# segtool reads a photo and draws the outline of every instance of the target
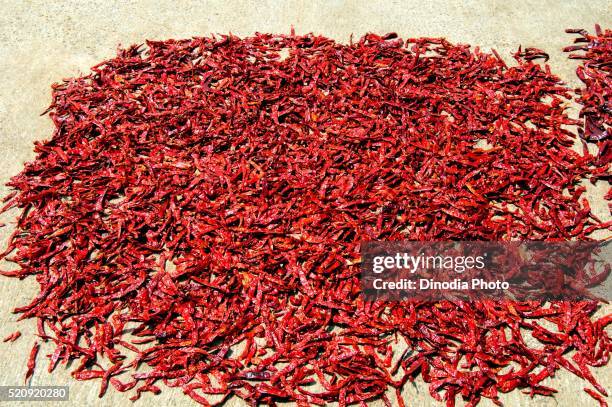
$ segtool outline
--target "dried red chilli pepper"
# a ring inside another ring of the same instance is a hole
[[[549,60],[549,55],[542,50],[534,47],[527,47],[523,52],[520,46],[519,49],[515,55],[516,58],[521,58],[529,61],[539,59],[543,59],[545,62]]]
[[[13,342],[18,339],[21,335],[21,332],[19,331],[15,331],[3,339],[3,342]]]
[[[5,209],[19,207],[22,211],[5,254],[19,268],[1,273],[18,279],[35,275],[41,291],[31,303],[16,310],[24,318],[38,318],[38,337],[54,345],[48,369],[75,360],[74,379],[101,380],[100,396],[111,386],[119,391],[160,393],[163,385],[182,388],[185,394],[204,405],[236,396],[254,404],[294,401],[301,405],[337,402],[342,406],[380,399],[390,405],[393,388],[401,406],[401,388],[420,375],[428,385],[431,396],[452,406],[458,396],[473,406],[484,397],[497,401],[499,393],[522,389],[532,395],[552,395],[555,390],[540,383],[561,368],[587,380],[604,393],[588,368],[607,364],[611,342],[605,328],[611,316],[594,321],[597,302],[443,302],[370,303],[359,297],[359,243],[364,240],[428,240],[587,239],[594,230],[609,228],[592,214],[580,182],[606,177],[609,163],[599,162],[585,149],[581,154],[572,150],[573,136],[564,126],[579,123],[566,115],[563,104],[572,94],[551,71],[531,62],[546,55],[533,47],[515,55],[519,65],[509,68],[499,56],[437,38],[408,39],[370,34],[347,46],[323,37],[258,35],[242,39],[230,36],[147,42],[147,48],[132,47],[93,68],[93,74],[54,85],[49,113],[56,127],[52,139],[36,145],[37,158],[9,182],[16,192],[7,198]],[[529,347],[525,332],[541,345]],[[543,319],[557,328],[553,331],[539,324]]]
[[[584,391],[597,401],[598,401],[600,407],[608,407],[608,404],[602,396],[598,393],[588,388],[584,388]]]
[[[27,369],[24,382],[27,383],[30,378],[32,377],[36,364],[36,358],[38,354],[40,348],[40,344],[36,341],[30,352],[27,362]]]

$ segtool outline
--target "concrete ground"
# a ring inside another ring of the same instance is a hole
[[[88,71],[89,67],[114,54],[118,44],[128,45],[150,39],[180,38],[230,32],[242,36],[257,32],[288,33],[293,25],[297,33],[315,32],[346,42],[352,33],[356,38],[369,31],[378,33],[395,32],[404,37],[443,36],[452,41],[477,45],[486,50],[494,48],[508,60],[519,44],[541,48],[550,53],[550,64],[554,72],[573,85],[579,85],[574,74],[576,62],[567,59],[560,49],[574,39],[562,31],[568,27],[592,29],[597,22],[606,27],[612,26],[611,2],[607,0],[559,0],[520,1],[501,0],[431,1],[414,0],[381,2],[373,1],[310,0],[290,1],[270,0],[258,3],[247,1],[97,1],[65,2],[0,0],[0,184],[4,184],[22,168],[24,162],[33,159],[32,142],[50,137],[52,129],[51,120],[41,114],[50,102],[50,84]],[[33,342],[34,321],[17,322],[11,311],[15,306],[26,304],[37,292],[35,282],[0,278],[0,339],[18,329],[25,335],[13,344],[0,344],[0,385],[17,385],[23,383],[26,359]],[[104,398],[98,400],[99,382],[78,382],[70,378],[68,371],[60,368],[52,375],[46,373],[45,355],[50,348],[42,347],[32,385],[70,385],[70,401],[60,404],[67,407],[86,405],[111,406],[131,405],[129,395],[110,390]],[[530,398],[516,391],[501,398],[509,406],[541,405],[553,406],[597,405],[582,389],[587,384],[562,371],[551,383],[561,391],[555,398]],[[145,396],[136,405],[196,405],[179,391],[164,388],[161,396]],[[405,394],[411,405],[435,405],[423,383],[406,386]],[[602,196],[608,185],[600,185],[589,190],[589,199],[597,214],[603,218],[611,218]],[[596,375],[605,387],[612,390],[612,366],[596,370]],[[11,230],[3,227],[0,231],[0,245],[4,245]],[[0,217],[0,221],[10,221],[15,212]],[[232,400],[227,405],[242,405],[241,400]],[[9,191],[1,186],[0,197]],[[55,405],[41,402],[40,406]]]

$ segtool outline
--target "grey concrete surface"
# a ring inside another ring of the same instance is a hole
[[[11,176],[19,172],[25,162],[33,158],[32,142],[50,137],[52,126],[47,116],[40,116],[50,102],[50,83],[87,72],[90,66],[113,55],[119,44],[141,43],[146,39],[180,38],[230,32],[242,36],[258,32],[288,33],[293,25],[297,33],[315,32],[346,42],[351,34],[357,38],[367,32],[384,33],[394,31],[404,37],[443,36],[452,41],[477,45],[486,50],[494,47],[508,60],[519,44],[538,47],[550,52],[550,67],[569,84],[578,85],[573,72],[577,62],[568,60],[559,50],[573,39],[562,31],[567,27],[592,28],[596,21],[607,27],[612,26],[611,2],[606,0],[553,0],[527,1],[498,0],[478,1],[360,1],[322,0],[253,2],[249,1],[89,1],[69,2],[0,0],[0,184],[4,185]],[[34,321],[17,322],[10,309],[24,304],[37,293],[35,282],[0,278],[0,338],[18,329],[25,335],[13,344],[0,344],[0,385],[22,385],[28,351],[33,344]],[[38,360],[38,367],[32,381],[33,385],[70,385],[71,401],[60,403],[38,403],[39,406],[59,405],[68,407],[85,405],[108,406],[130,405],[129,395],[110,391],[101,399],[97,398],[99,382],[78,382],[71,379],[68,369],[59,368],[53,375],[47,374],[45,356],[50,349],[43,345]],[[597,405],[582,389],[588,385],[564,371],[548,382],[561,390],[555,398],[530,398],[516,391],[501,398],[509,406],[556,406]],[[195,404],[178,390],[164,388],[161,396],[144,396],[136,405],[182,406]],[[423,383],[407,385],[404,393],[410,405],[422,406],[435,405]],[[608,185],[601,184],[589,189],[589,199],[599,217],[610,220],[610,213],[602,197]],[[612,389],[611,367],[597,370],[596,375],[606,388]],[[11,229],[0,229],[0,244],[4,245]],[[16,212],[0,216],[0,221],[9,222]],[[240,400],[232,400],[227,405],[243,405]],[[2,185],[0,195],[4,196],[9,191]],[[611,312],[609,307],[600,313]]]

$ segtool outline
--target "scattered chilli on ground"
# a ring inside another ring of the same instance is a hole
[[[612,317],[594,318],[597,302],[512,303],[508,302],[366,303],[359,296],[359,242],[366,240],[499,240],[516,239],[549,240],[586,239],[592,231],[611,227],[593,216],[580,181],[606,178],[610,164],[586,151],[572,151],[574,136],[566,126],[579,123],[563,111],[572,94],[549,70],[531,61],[547,55],[532,47],[516,54],[517,66],[508,67],[498,55],[432,38],[408,39],[370,34],[347,46],[323,37],[258,35],[243,39],[227,36],[147,43],[146,51],[136,46],[93,68],[93,74],[54,85],[50,115],[56,127],[52,139],[36,144],[37,158],[8,184],[15,190],[4,207],[22,209],[5,255],[19,266],[3,275],[36,278],[41,290],[30,304],[14,310],[24,318],[38,318],[38,339],[56,346],[48,356],[50,370],[73,359],[73,376],[79,380],[101,379],[101,396],[110,385],[120,391],[160,393],[161,384],[178,387],[202,405],[235,395],[253,404],[295,400],[300,405],[338,401],[340,406],[380,399],[391,405],[405,384],[421,375],[434,399],[453,404],[458,396],[474,406],[483,396],[497,401],[499,393],[523,388],[530,395],[551,395],[556,391],[541,382],[563,368],[590,382],[589,395],[607,394],[590,373],[590,367],[607,365],[611,343],[605,329]],[[31,376],[39,345],[32,349],[28,372]],[[609,59],[609,43],[598,51]]]
[[[583,105],[580,116],[584,118],[584,129],[581,133],[587,140],[601,140],[608,139],[612,133],[612,30],[607,29],[603,32],[600,26],[596,24],[595,28],[596,34],[592,35],[583,29],[569,29],[565,31],[582,35],[573,41],[579,45],[568,46],[563,50],[567,52],[578,51],[585,51],[585,54],[570,54],[570,58],[584,60],[583,64],[577,68],[576,73],[580,80],[585,84],[585,88],[576,90],[579,95],[578,102]],[[612,151],[607,140],[604,157],[608,162],[612,157]]]

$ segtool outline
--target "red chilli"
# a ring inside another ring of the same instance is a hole
[[[27,369],[24,382],[27,384],[28,380],[32,377],[36,364],[36,358],[38,354],[40,346],[38,342],[36,342],[33,346],[29,355],[27,363]]]
[[[3,342],[13,342],[18,339],[21,335],[21,331],[17,331],[12,333],[3,339]]]

